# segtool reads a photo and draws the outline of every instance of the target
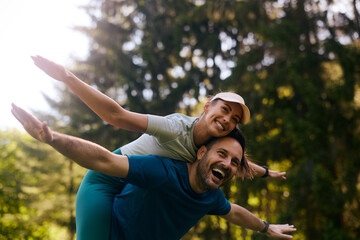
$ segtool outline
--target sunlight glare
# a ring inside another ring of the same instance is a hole
[[[48,110],[49,108],[41,93],[45,93],[52,97],[56,97],[53,86],[57,82],[46,75],[34,65],[30,57],[33,55],[41,55],[61,64],[69,66],[73,58],[85,58],[88,48],[88,39],[82,34],[71,29],[73,26],[89,26],[89,18],[83,10],[79,9],[79,6],[87,4],[88,0],[58,0],[54,1],[40,0],[6,0],[0,2],[0,50],[1,54],[0,65],[1,86],[0,91],[0,109],[1,113],[0,124],[0,128],[14,127],[21,128],[10,112],[12,102],[28,110]]]

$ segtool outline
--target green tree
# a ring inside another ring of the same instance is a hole
[[[268,165],[275,170],[288,170],[288,179],[285,183],[278,180],[236,181],[224,191],[232,202],[236,202],[271,222],[288,222],[296,224],[298,230],[295,239],[355,239],[360,237],[360,223],[355,216],[359,211],[359,138],[359,110],[360,106],[359,67],[359,5],[354,1],[343,1],[350,9],[344,12],[337,2],[325,1],[212,1],[190,0],[185,1],[155,0],[96,0],[85,8],[93,21],[92,27],[77,27],[91,39],[89,57],[84,61],[77,61],[73,68],[79,77],[132,111],[162,115],[178,111],[188,114],[197,113],[204,96],[222,90],[233,90],[243,95],[252,113],[252,122],[244,128],[249,144],[249,153],[258,164]],[[110,149],[114,149],[133,139],[139,135],[114,129],[102,121],[69,92],[62,89],[63,96],[60,103],[49,99],[51,106],[58,111],[63,118],[60,124],[53,124],[63,131],[97,142]],[[232,239],[242,238],[263,239],[262,235],[233,226],[216,217],[207,217],[194,227],[184,239]]]
[[[358,99],[359,75],[359,43],[355,39],[359,36],[358,27],[358,19],[352,18],[352,12],[340,13],[334,8],[332,3],[305,1],[297,1],[295,5],[293,2],[268,2],[264,5],[265,15],[259,12],[256,18],[265,20],[251,31],[253,44],[243,44],[245,54],[239,58],[232,75],[227,83],[236,88],[246,89],[246,99],[251,99],[250,108],[255,113],[247,132],[251,142],[250,147],[255,159],[264,159],[271,166],[289,166],[289,177],[282,196],[278,195],[276,199],[285,203],[283,207],[277,206],[274,210],[280,214],[279,219],[288,222],[294,222],[298,229],[297,239],[355,239],[359,237],[359,221],[354,221],[354,213],[358,212],[359,182],[359,154],[356,146],[359,142],[359,103]],[[272,199],[271,194],[273,187],[271,182],[263,190],[256,195],[260,198]],[[272,219],[272,214],[268,211],[267,218]]]
[[[69,191],[71,188],[71,176],[68,171],[70,161],[66,161],[61,155],[56,153],[48,146],[41,144],[26,134],[20,132],[15,130],[8,130],[4,131],[0,131],[0,148],[1,152],[0,173],[0,238],[3,239],[73,239],[74,232],[68,231],[69,225],[74,219],[74,193]]]

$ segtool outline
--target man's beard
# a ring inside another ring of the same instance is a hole
[[[203,157],[199,162],[199,163],[196,167],[196,180],[203,191],[214,190],[218,189],[218,186],[214,187],[212,183],[211,185],[212,180],[210,179],[210,175],[209,170],[210,172],[210,166],[207,165],[207,159],[208,155],[207,152],[206,152]]]

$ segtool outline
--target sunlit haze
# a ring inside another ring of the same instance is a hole
[[[45,111],[50,109],[41,93],[45,93],[56,99],[54,88],[55,81],[46,75],[34,65],[30,56],[35,55],[41,55],[50,59],[63,65],[69,66],[72,61],[72,57],[83,58],[86,56],[88,49],[88,40],[86,36],[71,29],[75,25],[85,26],[89,25],[89,19],[84,10],[78,7],[87,4],[88,0],[0,0],[0,77],[1,81],[0,94],[0,128],[3,129],[11,127],[22,128],[10,111],[12,102],[28,110],[38,110]]]

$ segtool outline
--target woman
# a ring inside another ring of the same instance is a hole
[[[198,119],[180,114],[174,114],[164,117],[136,113],[125,110],[120,105],[110,98],[86,84],[62,66],[37,55],[33,59],[36,66],[37,66],[54,79],[64,82],[75,94],[100,117],[109,124],[122,129],[144,133],[140,138],[116,150],[115,153],[133,155],[147,155],[151,154],[191,162],[195,160],[197,148],[204,144],[212,138],[224,136],[231,132],[239,123],[246,124],[250,118],[250,113],[242,97],[234,93],[226,92],[218,94],[205,104],[203,113]],[[111,211],[114,196],[121,191],[124,184],[120,179],[89,170],[85,176],[78,191],[76,202],[77,239],[107,239],[109,235]],[[281,173],[249,163],[255,176],[269,176],[275,178],[285,179],[285,172]]]

